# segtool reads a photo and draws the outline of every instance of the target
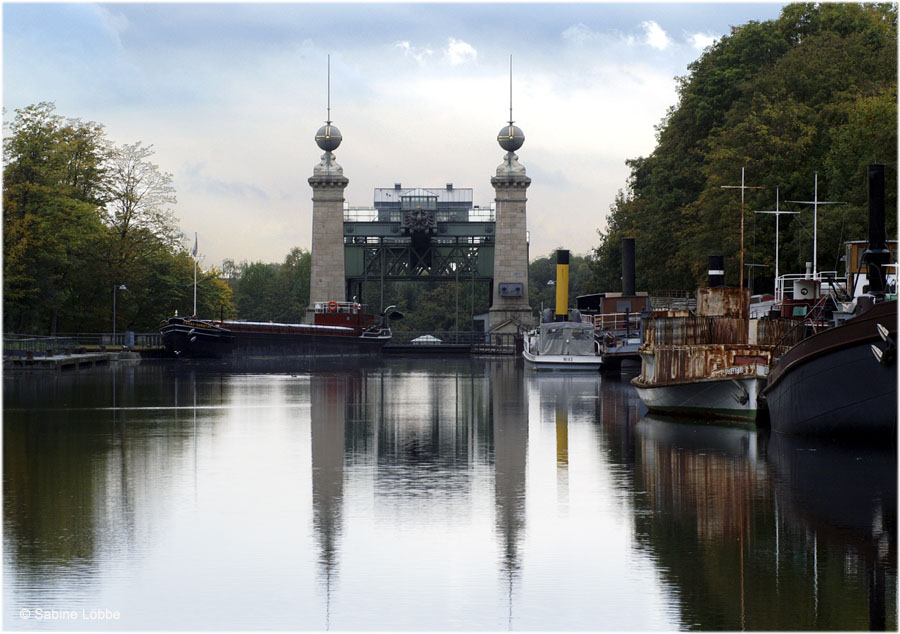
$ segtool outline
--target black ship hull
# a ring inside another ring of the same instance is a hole
[[[197,358],[220,358],[230,355],[234,344],[234,335],[226,329],[207,321],[186,319],[175,317],[165,321],[160,330],[164,347],[171,356]]]
[[[250,357],[311,356],[320,357],[334,357],[376,355],[380,354],[384,345],[390,340],[390,336],[381,337],[360,335],[342,335],[297,333],[293,334],[246,332],[234,332],[234,340],[231,356]]]
[[[226,321],[221,326],[216,322],[171,318],[161,329],[164,346],[171,355],[180,358],[325,357],[355,357],[380,354],[383,347],[391,338],[389,330],[360,333],[348,332],[352,329],[309,326],[292,326],[287,333],[285,328],[265,332],[266,325],[261,325],[258,330],[249,329],[246,325],[238,324],[231,329]]]
[[[764,394],[767,400],[772,429],[782,433],[821,436],[851,435],[868,436],[895,435],[897,422],[897,370],[895,360],[880,364],[872,350],[872,345],[880,346],[882,342],[876,329],[876,323],[887,328],[891,338],[896,339],[896,301],[882,303],[836,327],[809,337],[789,350],[770,374]]]

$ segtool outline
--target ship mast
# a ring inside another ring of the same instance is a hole
[[[739,287],[743,289],[744,275],[744,192],[748,189],[764,189],[764,186],[745,186],[745,168],[742,167],[741,174],[741,185],[729,186],[731,185],[721,186],[721,188],[728,189],[741,189],[741,211],[740,234],[740,264]],[[741,292],[743,298],[743,290]]]

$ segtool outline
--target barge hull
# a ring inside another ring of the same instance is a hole
[[[896,364],[886,367],[879,365],[871,350],[871,342],[860,343],[810,360],[793,368],[765,393],[769,409],[772,428],[781,433],[811,435],[836,435],[842,433],[865,435],[890,435],[896,433],[897,415],[897,373]]]

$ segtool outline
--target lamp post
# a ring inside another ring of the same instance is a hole
[[[118,290],[128,290],[124,284],[118,285],[113,284],[113,322],[112,341],[112,345],[115,345],[116,337],[116,296]]]

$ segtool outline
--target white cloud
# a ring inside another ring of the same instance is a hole
[[[641,24],[646,34],[646,41],[650,46],[659,50],[663,50],[668,47],[671,42],[665,31],[654,21],[646,21]]]
[[[597,37],[597,34],[584,24],[582,23],[578,23],[569,27],[564,31],[562,33],[562,38],[577,45],[583,44]]]
[[[415,47],[407,40],[394,42],[394,46],[402,50],[405,56],[413,59],[420,64],[424,64],[425,60],[434,53],[432,50],[426,47]]]
[[[705,49],[716,42],[718,38],[713,35],[705,33],[688,34],[688,40],[694,48],[701,51]]]
[[[477,56],[477,51],[467,42],[450,37],[448,40],[448,44],[445,50],[445,56],[451,65],[458,65],[470,61],[476,60]]]

